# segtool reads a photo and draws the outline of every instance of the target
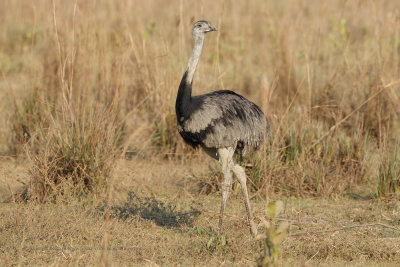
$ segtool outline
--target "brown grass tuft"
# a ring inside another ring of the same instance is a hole
[[[80,197],[90,194],[97,194],[105,192],[108,187],[110,175],[117,158],[120,154],[119,146],[122,133],[118,119],[112,110],[96,110],[86,114],[80,114],[76,119],[72,121],[65,118],[53,117],[54,124],[48,129],[41,128],[35,139],[30,142],[27,149],[29,158],[32,160],[33,166],[30,172],[32,177],[29,187],[29,198],[41,201],[52,201],[70,197]]]

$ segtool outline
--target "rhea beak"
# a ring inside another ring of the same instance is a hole
[[[210,31],[217,31],[217,28],[210,26]]]

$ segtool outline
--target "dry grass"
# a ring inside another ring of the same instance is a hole
[[[327,196],[340,193],[356,185],[378,180],[380,166],[375,161],[384,158],[384,147],[398,142],[399,82],[397,77],[399,52],[399,17],[395,11],[399,8],[396,0],[378,4],[367,2],[294,3],[268,4],[261,1],[232,3],[226,2],[213,3],[214,9],[202,9],[207,3],[194,3],[194,11],[189,12],[190,3],[180,3],[178,11],[160,12],[155,9],[161,2],[138,3],[131,1],[116,3],[102,1],[94,3],[80,2],[71,3],[40,1],[32,5],[15,2],[4,4],[2,47],[4,90],[10,93],[9,103],[13,103],[9,113],[9,130],[3,130],[3,138],[10,152],[19,153],[22,144],[37,131],[49,128],[58,123],[66,127],[70,120],[92,120],[78,118],[82,114],[95,114],[113,103],[115,109],[107,116],[116,117],[125,125],[121,134],[125,136],[124,152],[143,155],[160,154],[168,158],[181,158],[193,155],[175,132],[174,103],[177,85],[191,46],[190,28],[193,20],[206,17],[221,29],[217,34],[209,36],[195,82],[195,94],[227,87],[245,95],[267,109],[272,122],[272,137],[266,162],[263,157],[259,160],[267,169],[255,169],[254,189],[263,191],[266,181],[272,191],[298,195],[316,195]],[[19,14],[22,19],[16,24],[11,14]],[[98,107],[93,112],[93,102]],[[26,87],[28,94],[21,92]]]
[[[94,265],[107,262],[117,264],[129,263],[136,265],[219,265],[224,264],[255,265],[257,260],[262,254],[262,243],[250,240],[245,210],[241,196],[231,196],[228,202],[224,226],[225,232],[223,236],[217,235],[220,196],[216,194],[199,195],[197,186],[193,183],[191,175],[204,173],[207,167],[206,163],[199,163],[198,158],[185,164],[174,163],[172,172],[170,163],[160,160],[137,160],[131,161],[119,161],[114,174],[115,188],[111,199],[108,220],[106,214],[107,210],[102,200],[88,202],[76,201],[54,204],[1,204],[0,209],[0,222],[1,265],[19,264],[77,264]],[[400,232],[385,228],[372,226],[325,233],[286,237],[281,246],[281,265],[286,266],[304,264],[308,266],[356,265],[361,266],[395,266],[399,260],[399,244]],[[399,228],[399,201],[382,202],[375,200],[344,196],[336,199],[306,198],[282,198],[285,207],[277,219],[278,223],[287,220],[290,226],[290,233],[305,232],[379,222]],[[265,211],[265,201],[261,198],[254,198],[252,202],[256,222],[260,223]],[[6,174],[7,181],[12,181],[13,175]],[[128,192],[136,192],[129,200]],[[107,247],[105,260],[101,255]],[[1,169],[7,169],[7,165],[3,163]],[[260,225],[260,231],[264,233],[264,228]],[[178,218],[173,216],[186,213]],[[189,213],[195,210],[201,213]]]
[[[174,210],[184,212],[191,209],[183,204],[186,198],[209,200],[210,207],[216,206],[219,174],[205,156],[187,147],[176,132],[174,109],[176,90],[192,45],[190,30],[194,20],[208,19],[220,30],[208,36],[194,83],[194,93],[199,94],[218,89],[232,89],[254,101],[265,109],[271,121],[271,139],[263,153],[244,159],[254,167],[248,170],[252,200],[267,197],[298,198],[293,202],[304,203],[310,201],[317,207],[330,199],[340,199],[326,206],[350,222],[345,212],[361,205],[371,205],[371,211],[360,208],[367,216],[384,205],[378,202],[347,198],[359,189],[362,196],[396,199],[399,193],[399,160],[400,64],[400,4],[397,0],[371,1],[216,1],[183,1],[171,3],[160,0],[82,1],[0,1],[0,153],[3,158],[16,157],[15,161],[8,161],[0,191],[2,199],[21,191],[21,181],[31,199],[42,201],[63,200],[64,204],[25,205],[3,204],[4,229],[23,228],[27,235],[16,236],[6,250],[15,249],[5,263],[52,263],[59,259],[59,252],[23,252],[20,244],[28,240],[32,246],[54,244],[63,247],[71,240],[78,246],[105,244],[112,233],[120,237],[119,241],[111,240],[109,245],[128,244],[122,229],[132,234],[132,240],[145,237],[149,243],[141,255],[124,252],[110,258],[150,264],[156,263],[177,264],[173,254],[180,255],[180,263],[221,264],[225,255],[230,255],[227,261],[239,264],[253,264],[261,249],[254,242],[241,243],[246,234],[235,232],[226,246],[224,237],[216,234],[204,213],[193,222],[193,226],[184,225],[172,230],[157,226],[145,219],[137,219],[143,210],[151,210],[150,204],[166,216]],[[283,243],[282,254],[288,263],[343,264],[373,264],[382,260],[390,264],[397,260],[398,249],[381,230],[360,230],[358,239],[345,233],[288,239]],[[94,210],[106,198],[111,206],[136,211],[134,226],[109,216],[111,211],[107,209],[107,220],[99,221],[97,215],[84,216],[86,209]],[[91,263],[108,258],[104,253],[74,251],[64,261]],[[129,191],[139,193],[137,201],[147,201],[136,207],[123,206]],[[163,165],[162,174],[152,174],[152,164],[137,173],[142,158],[151,163]],[[83,222],[72,228],[74,220],[58,221],[63,212]],[[161,184],[165,186],[157,199],[143,188],[158,188]],[[164,200],[183,192],[181,206]],[[196,168],[196,161],[206,171],[189,171],[183,164]],[[117,169],[128,170],[123,164],[129,165],[128,171],[115,180]],[[32,217],[32,224],[18,221],[19,216]],[[175,245],[170,249],[159,243],[160,238]],[[118,161],[122,154],[132,159],[132,163]],[[330,218],[329,213],[321,210],[309,211]],[[20,178],[11,168],[10,164],[23,171]],[[60,224],[69,229],[66,234],[59,229]],[[243,221],[234,226],[242,232]],[[328,226],[338,226],[333,217]],[[295,213],[287,212],[291,219],[295,220]],[[131,182],[132,172],[139,176]],[[246,256],[238,253],[244,247]],[[378,216],[370,221],[383,221]],[[178,176],[180,183],[171,182]],[[43,239],[46,232],[53,233]]]

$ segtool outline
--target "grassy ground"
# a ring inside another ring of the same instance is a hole
[[[204,0],[196,1],[132,0],[110,1],[15,0],[0,2],[0,200],[0,265],[59,264],[134,263],[152,265],[254,265],[263,250],[263,244],[250,238],[239,188],[234,185],[227,209],[223,236],[216,233],[220,198],[220,168],[205,156],[188,148],[177,133],[174,107],[177,88],[192,46],[191,28],[195,20],[207,19],[220,30],[208,34],[193,85],[194,95],[221,89],[232,89],[258,104],[271,121],[271,138],[259,155],[244,159],[254,167],[248,170],[248,181],[253,209],[262,234],[266,200],[283,200],[285,208],[277,220],[290,222],[290,232],[281,245],[281,265],[318,265],[395,266],[399,261],[400,123],[400,2],[396,0],[368,1],[323,1],[311,0],[253,1]]]
[[[209,162],[200,165],[198,160],[180,164],[157,160],[149,161],[134,159],[130,161],[120,160],[115,172],[115,185],[109,205],[105,206],[105,198],[99,198],[91,201],[62,204],[1,204],[0,221],[1,265],[22,264],[70,264],[127,263],[151,265],[241,265],[254,265],[262,250],[260,241],[251,240],[246,220],[244,205],[240,194],[231,193],[227,208],[224,225],[225,244],[216,232],[220,197],[218,193],[207,195],[199,194],[199,185],[194,177],[204,174]],[[400,232],[377,225],[314,234],[310,233],[298,236],[287,236],[282,243],[281,263],[285,266],[297,265],[312,266],[350,265],[357,266],[396,266],[400,260]],[[311,232],[364,224],[379,223],[400,228],[400,201],[379,201],[357,193],[368,191],[364,188],[353,194],[336,198],[281,198],[286,206],[278,219],[290,221],[290,233]],[[2,198],[8,190],[7,187],[16,188],[13,176],[24,172],[23,167],[16,170],[14,161],[2,161],[1,166],[3,179],[1,185]],[[257,223],[265,214],[265,200],[256,196],[251,200]],[[128,192],[135,192],[129,201]],[[261,223],[259,231],[264,231]],[[179,213],[181,217],[172,217]]]

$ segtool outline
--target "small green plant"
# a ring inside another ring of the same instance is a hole
[[[208,230],[202,227],[196,226],[195,226],[188,231],[189,234],[194,234],[198,236],[207,235],[205,236],[209,236],[205,245],[206,249],[210,251],[213,251],[219,248],[225,247],[229,242],[229,240],[226,236],[216,232],[211,229]]]
[[[208,250],[214,250],[218,247],[224,247],[227,245],[228,241],[228,240],[225,235],[222,235],[218,233],[216,234],[210,235],[210,237],[206,245],[206,246]]]
[[[282,212],[283,208],[283,201],[276,201],[275,203],[271,203],[267,206],[266,211],[270,221],[263,219],[266,230],[265,234],[257,236],[257,239],[262,240],[264,248],[264,253],[262,257],[258,260],[258,265],[263,267],[268,266],[276,266],[278,262],[280,251],[280,245],[287,232],[288,228],[288,222],[284,221],[277,224],[277,216]]]

